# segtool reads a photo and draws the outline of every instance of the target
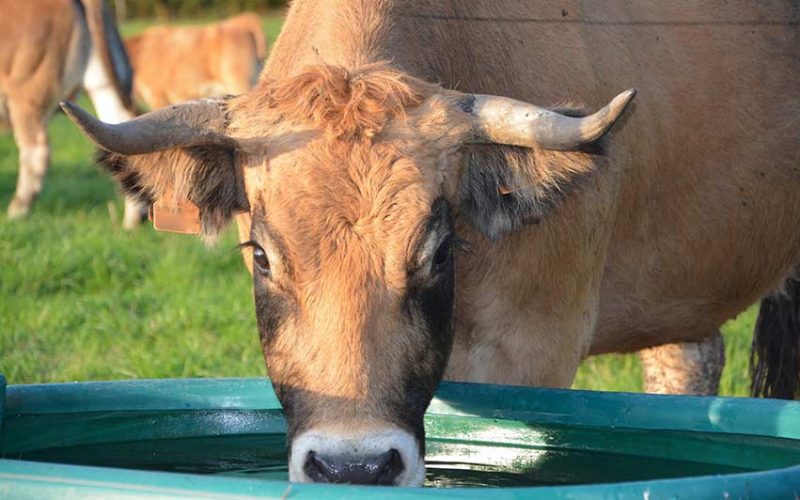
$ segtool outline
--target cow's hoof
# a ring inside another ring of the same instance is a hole
[[[16,197],[14,197],[8,207],[7,216],[9,220],[19,219],[29,214],[31,204],[24,202]]]

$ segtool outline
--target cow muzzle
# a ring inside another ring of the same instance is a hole
[[[331,430],[316,430],[312,429],[301,434],[292,441],[289,466],[289,479],[294,482],[339,483],[396,486],[422,486],[425,474],[425,467],[422,451],[417,441],[410,433],[397,429],[388,429],[345,434]]]

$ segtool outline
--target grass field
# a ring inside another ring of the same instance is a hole
[[[9,222],[0,214],[0,371],[13,383],[133,378],[258,376],[266,374],[257,338],[249,277],[236,250],[232,229],[215,248],[207,248],[196,238],[155,232],[148,224],[133,233],[119,229],[122,205],[113,185],[91,162],[92,148],[60,113],[49,125],[54,157],[43,192],[27,220]],[[641,391],[641,369],[635,355],[611,355],[589,359],[581,368],[574,387],[600,390]],[[724,326],[728,364],[723,376],[721,394],[743,396],[748,392],[747,359],[755,313],[752,309]],[[4,212],[15,188],[18,153],[10,133],[0,135],[0,206]],[[272,43],[280,27],[281,16],[265,17],[266,33]],[[140,32],[149,23],[139,22],[123,25],[123,34]]]

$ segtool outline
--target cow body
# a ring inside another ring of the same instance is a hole
[[[42,0],[34,2],[2,1],[0,5],[3,15],[0,19],[0,125],[12,126],[20,154],[20,168],[16,191],[8,210],[9,218],[25,216],[39,191],[48,167],[50,152],[46,126],[59,101],[71,95],[83,85],[103,120],[114,123],[134,117],[130,101],[130,69],[109,11],[105,10],[102,1]],[[131,227],[139,222],[141,208],[130,198],[126,203],[125,227]]]
[[[400,2],[371,14],[383,29],[370,38],[364,35],[366,23],[328,13],[359,9],[356,2],[296,2],[265,70],[272,77],[287,76],[318,60],[349,67],[386,59],[418,77],[464,91],[508,95],[525,101],[558,103],[575,98],[594,109],[611,90],[635,86],[641,91],[631,123],[613,138],[604,172],[545,220],[494,244],[470,233],[474,248],[459,260],[456,345],[448,370],[451,377],[463,380],[569,386],[580,361],[588,354],[635,350],[659,344],[700,340],[715,333],[720,325],[781,283],[795,267],[800,250],[800,232],[792,229],[800,216],[798,177],[800,106],[800,48],[797,24],[798,8],[795,2],[741,2],[723,7],[717,2],[669,2],[639,7],[626,2],[558,4],[510,0],[495,2]],[[306,19],[329,20],[311,26]]]
[[[158,26],[147,29],[143,33],[126,39],[126,45],[135,72],[134,87],[136,95],[152,108],[156,108],[187,100],[222,94],[240,94],[249,90],[257,78],[266,50],[264,35],[260,27],[260,19],[254,14],[243,14],[221,22],[201,27],[180,27]]]
[[[715,335],[720,325],[789,277],[800,257],[800,192],[798,184],[800,56],[797,1],[627,3],[448,0],[444,1],[295,0],[257,88],[233,99],[188,104],[118,128],[101,125],[72,109],[72,116],[107,154],[102,158],[119,181],[150,198],[187,197],[199,206],[206,234],[236,215],[254,281],[256,313],[269,372],[289,420],[290,476],[294,481],[352,481],[388,484],[420,484],[423,412],[443,371],[454,380],[568,387],[581,360],[589,354],[633,350],[675,342],[696,342]],[[633,94],[625,92],[588,118],[556,118],[529,102],[556,103],[578,99],[593,110],[626,86],[641,91],[632,110],[602,142],[597,140],[617,119]],[[466,241],[467,252],[456,252],[458,238]]]

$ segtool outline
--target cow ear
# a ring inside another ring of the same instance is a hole
[[[605,160],[601,152],[602,144],[596,143],[591,146],[591,150],[576,152],[543,151],[513,146],[472,146],[465,151],[466,163],[462,172],[458,196],[459,211],[472,227],[492,241],[497,241],[505,235],[529,224],[537,224],[550,215],[567,198],[587,182]]]
[[[460,109],[469,116],[472,138],[466,142],[474,145],[466,150],[467,160],[465,170],[461,171],[459,199],[462,212],[475,228],[492,241],[524,225],[542,221],[568,196],[598,170],[598,165],[604,161],[604,142],[614,123],[624,122],[623,116],[637,92],[633,88],[619,94],[597,112],[591,113],[583,109],[548,109],[505,97],[471,94],[455,94]]]
[[[241,176],[237,172],[235,149],[221,146],[197,146],[136,155],[125,155],[99,150],[96,157],[101,166],[113,176],[125,194],[130,195],[150,205],[169,196],[169,203],[188,201],[199,207],[200,233],[206,241],[212,242],[234,215],[249,210]]]

